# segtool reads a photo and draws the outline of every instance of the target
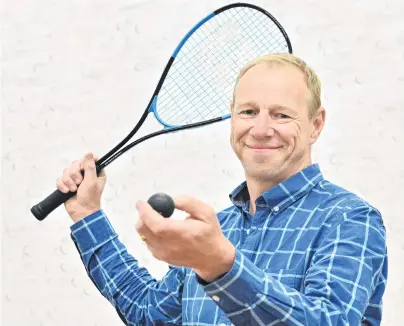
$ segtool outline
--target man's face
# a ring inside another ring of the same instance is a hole
[[[246,176],[264,181],[282,180],[296,173],[302,168],[311,163],[311,156],[310,145],[315,142],[323,125],[324,119],[324,112],[316,119],[309,120],[308,102],[310,94],[305,82],[303,73],[293,66],[269,66],[265,64],[260,64],[251,68],[239,81],[235,90],[235,101],[232,105],[232,122],[231,143],[233,149],[240,160],[246,172]]]

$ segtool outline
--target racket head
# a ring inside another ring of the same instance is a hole
[[[292,53],[292,46],[287,34],[279,22],[267,11],[257,6],[246,3],[235,3],[219,8],[201,20],[185,35],[172,54],[161,76],[150,102],[139,121],[130,133],[117,145],[97,161],[97,173],[121,155],[136,145],[150,138],[167,132],[199,126],[227,119],[231,116],[229,102],[239,70],[248,62],[256,57],[272,53]],[[42,221],[55,209],[75,195],[75,192],[64,193],[56,190],[43,200],[31,208],[31,212],[38,220]],[[153,112],[157,120],[164,126],[164,130],[147,135],[122,148],[136,133],[146,119],[150,112]]]
[[[248,62],[257,57],[273,53],[293,53],[291,42],[285,30],[275,17],[261,7],[246,3],[235,3],[219,8],[199,21],[183,38],[172,54],[149,105],[148,112],[152,112],[165,129],[173,129],[195,124],[205,123],[231,118],[229,103],[239,70]]]

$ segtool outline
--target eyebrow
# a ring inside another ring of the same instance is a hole
[[[290,111],[294,113],[296,113],[296,111],[289,107],[283,105],[277,104],[276,105],[272,105],[268,107],[266,107],[266,109],[275,110]],[[244,102],[236,103],[235,108],[236,109],[240,107],[248,106],[250,107],[259,108],[259,106],[256,102],[252,101],[242,101]]]

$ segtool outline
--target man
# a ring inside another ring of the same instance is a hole
[[[78,194],[64,204],[74,223],[71,227],[72,235],[88,273],[100,292],[114,305],[126,325],[281,325],[380,325],[382,313],[382,298],[385,290],[387,275],[386,234],[381,215],[375,208],[354,194],[324,179],[317,164],[312,163],[311,148],[320,135],[325,121],[325,111],[320,102],[321,87],[317,75],[300,59],[290,54],[266,55],[252,61],[240,72],[231,102],[232,118],[231,144],[245,171],[245,180],[229,194],[233,205],[216,214],[210,206],[193,197],[183,196],[175,199],[176,208],[188,213],[189,217],[182,221],[163,218],[144,201],[136,203],[139,214],[137,230],[155,257],[170,264],[169,272],[158,282],[127,252],[101,208],[101,195],[106,181],[104,173],[96,177],[93,154],[88,154],[68,168],[57,182],[58,189],[65,192],[78,189]],[[80,173],[81,169],[85,171],[84,181]]]

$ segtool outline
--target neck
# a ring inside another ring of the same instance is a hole
[[[270,180],[260,180],[256,178],[247,177],[246,182],[248,189],[250,199],[250,203],[249,207],[250,213],[254,215],[256,211],[256,201],[259,196],[264,192],[272,188],[278,184],[281,183],[274,180],[268,181]]]
[[[265,192],[279,184],[288,178],[294,175],[305,168],[311,164],[311,160],[303,162],[298,167],[292,170],[274,174],[269,177],[264,177],[250,176],[246,175],[246,182],[248,189],[250,200],[250,208],[249,206],[250,213],[254,215],[256,211],[256,199],[260,196]]]

